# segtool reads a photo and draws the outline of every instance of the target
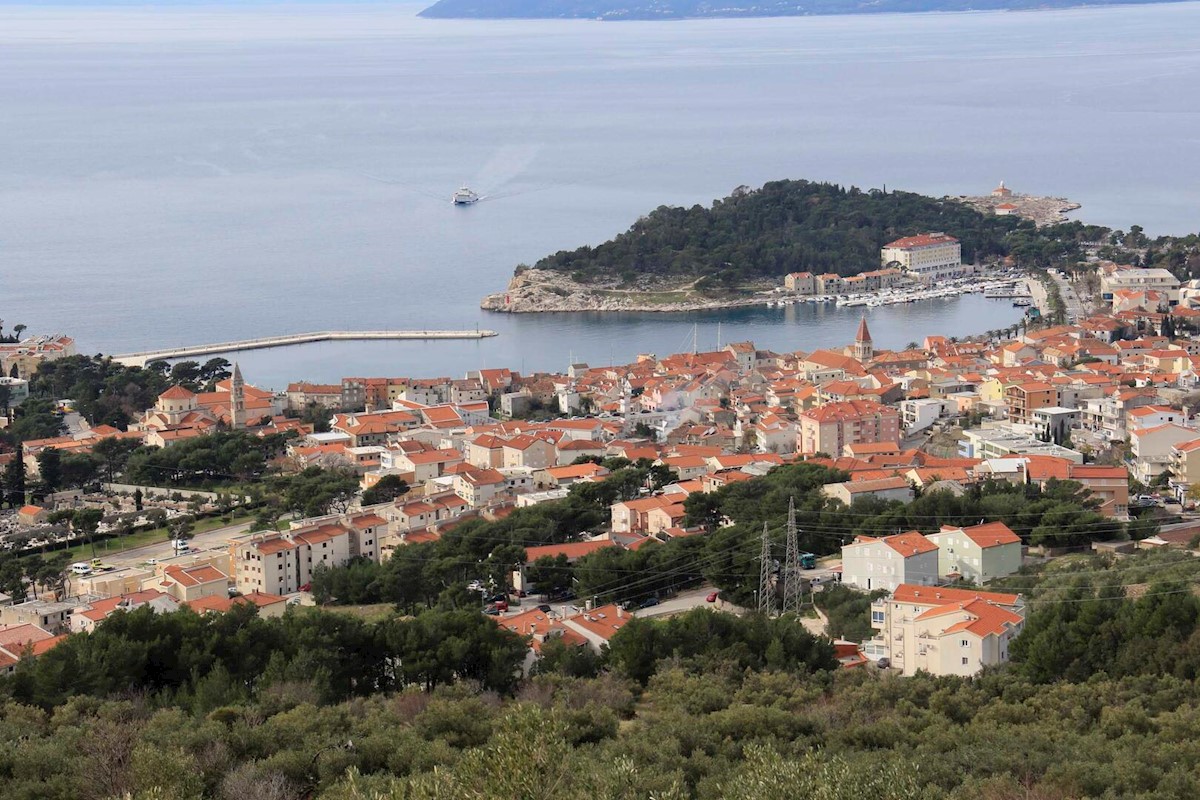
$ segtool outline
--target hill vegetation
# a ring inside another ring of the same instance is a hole
[[[353,592],[396,605],[391,613],[368,621],[336,609],[290,608],[282,618],[263,619],[247,604],[222,615],[156,614],[149,608],[113,615],[89,635],[75,635],[0,679],[0,796],[17,800],[239,800],[598,799],[928,799],[1191,798],[1200,794],[1200,602],[1194,558],[1178,552],[1148,552],[1131,557],[1081,556],[1024,569],[996,586],[1027,597],[1027,628],[1012,650],[1013,663],[973,679],[886,676],[872,670],[840,670],[828,642],[808,634],[794,617],[737,616],[700,608],[669,620],[631,619],[599,654],[550,639],[528,678],[520,673],[528,643],[479,613],[479,596],[465,591],[468,579],[501,578],[531,545],[565,540],[604,524],[609,503],[671,478],[659,466],[612,460],[607,481],[579,486],[565,501],[521,509],[496,522],[466,521],[433,543],[403,547],[382,567],[363,562],[321,573],[313,588],[335,605]],[[1001,518],[1030,541],[1078,541],[1124,533],[1126,527],[1097,519],[1079,485],[1065,482],[1042,489],[994,484],[962,497],[931,492],[908,504],[844,507],[823,497],[818,488],[843,473],[800,463],[731,486],[688,505],[693,521],[733,520],[712,534],[643,547],[625,557],[613,548],[542,570],[568,569],[581,591],[608,599],[633,597],[707,579],[743,605],[758,570],[753,561],[762,522],[779,531],[789,498],[796,498],[804,548],[831,553],[848,535]],[[842,631],[864,633],[870,605],[840,588],[824,604]]]
[[[715,287],[731,287],[762,279],[776,280],[794,270],[851,275],[879,267],[879,247],[893,239],[928,231],[947,231],[960,239],[965,263],[1012,255],[1026,265],[1047,266],[1079,256],[1079,242],[1096,239],[1107,231],[1075,222],[1041,228],[1015,217],[985,214],[953,199],[939,199],[902,191],[867,190],[802,180],[769,182],[755,191],[743,187],[708,207],[697,205],[687,208],[662,206],[637,221],[628,231],[599,246],[559,252],[535,263],[535,269],[562,271],[581,283],[620,275],[628,284],[641,277],[666,278],[696,277]]]
[[[1189,799],[1200,795],[1200,600],[1195,596],[1196,566],[1186,554],[1153,551],[1117,561],[1094,555],[1007,579],[1031,603],[1027,626],[1013,651],[1014,662],[973,679],[887,676],[866,669],[838,670],[827,646],[791,619],[738,618],[701,608],[669,621],[633,620],[617,633],[603,656],[583,658],[549,646],[531,678],[515,674],[526,644],[477,612],[436,611],[369,622],[329,611],[292,608],[283,619],[260,620],[248,606],[223,615],[118,613],[89,636],[74,636],[0,682],[0,795],[17,800],[202,800],[434,800],[580,799],[833,800],[868,797],[884,800],[1065,800],[1069,798]]]

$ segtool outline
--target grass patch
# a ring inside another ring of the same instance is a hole
[[[378,603],[374,604],[351,605],[339,606],[335,605],[325,606],[324,610],[358,618],[366,622],[371,623],[402,616],[391,603]]]
[[[96,542],[95,549],[96,557],[103,559],[107,556],[116,555],[128,550],[168,541],[169,532],[167,527],[158,527]],[[211,517],[196,521],[193,528],[193,535],[252,521],[253,515],[233,516],[229,522],[225,522],[221,517]],[[70,561],[90,560],[92,556],[92,546],[86,543],[73,546],[61,551],[53,551],[53,553],[67,553]]]

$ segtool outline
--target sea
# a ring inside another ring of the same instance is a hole
[[[706,204],[739,186],[797,177],[942,195],[984,194],[1001,181],[1018,192],[1067,197],[1084,205],[1077,218],[1124,229],[1138,223],[1151,235],[1200,230],[1200,3],[1042,11],[649,22],[423,20],[418,5],[79,7],[0,5],[0,318],[35,333],[66,332],[84,353],[111,353],[329,329],[493,329],[500,335],[479,341],[325,343],[237,354],[249,382],[281,389],[290,381],[334,382],[344,376],[459,376],[474,369],[563,370],[571,361],[600,365],[747,339],[776,351],[848,344],[863,308],[760,308],[692,313],[503,315],[479,310],[482,295],[502,290],[516,266],[557,251],[605,241],[660,205]],[[1021,315],[1010,303],[972,296],[867,311],[876,347],[900,347],[931,333],[960,336],[1008,326]],[[464,183],[484,195],[473,207],[453,207],[449,196]]]

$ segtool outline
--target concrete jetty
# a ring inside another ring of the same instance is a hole
[[[406,330],[362,331],[326,331],[283,335],[228,342],[169,348],[113,356],[113,360],[127,366],[144,366],[151,361],[176,359],[328,341],[404,340],[481,339],[498,335],[496,331],[481,329],[469,330]]]

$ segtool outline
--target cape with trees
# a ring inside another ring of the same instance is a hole
[[[662,206],[637,221],[628,231],[601,245],[556,253],[537,262],[533,268],[566,272],[578,282],[621,276],[628,284],[641,277],[662,278],[697,277],[713,288],[733,288],[758,279],[778,279],[790,272],[834,273],[845,276],[879,268],[879,248],[895,238],[931,231],[946,231],[961,240],[963,261],[967,263],[1011,255],[1025,264],[1046,266],[1079,256],[1079,243],[1103,237],[1108,230],[1075,222],[1039,228],[1029,220],[983,213],[954,199],[934,198],[903,191],[869,190],[804,180],[780,180],[753,190],[742,187],[708,207],[697,205],[687,208]]]

